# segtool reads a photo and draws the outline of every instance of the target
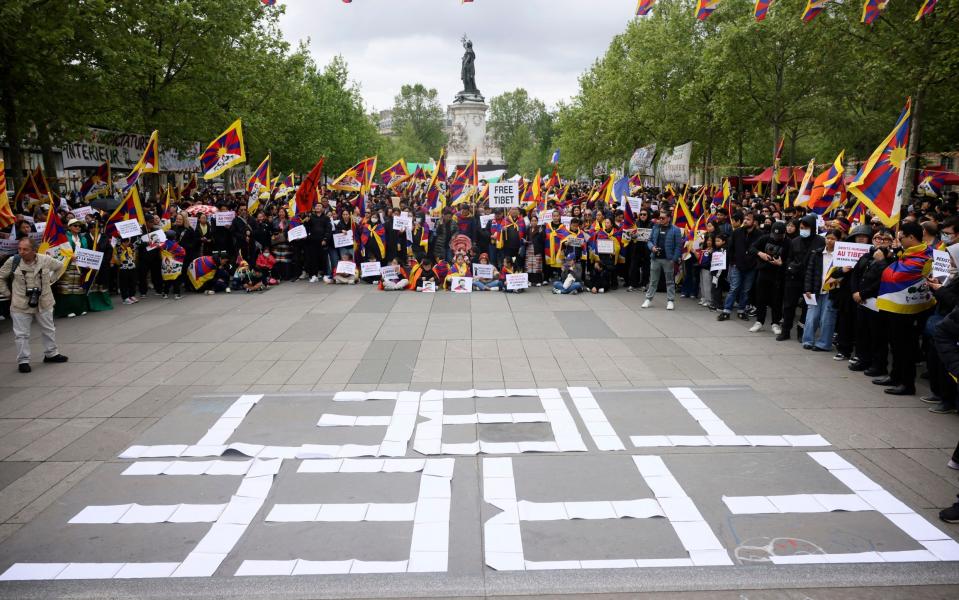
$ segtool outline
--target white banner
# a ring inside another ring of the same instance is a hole
[[[84,219],[86,215],[91,214],[94,209],[89,206],[82,206],[71,210],[70,212],[78,219]]]
[[[76,266],[80,268],[87,268],[97,270],[100,268],[104,254],[102,252],[81,248],[77,248],[74,254],[73,261]]]
[[[597,239],[597,253],[602,254],[614,254],[614,245],[613,240],[609,239]]]
[[[333,235],[334,245],[335,248],[348,247],[352,247],[354,243],[353,232],[349,230],[342,233]]]
[[[689,179],[689,165],[691,156],[692,142],[675,147],[670,151],[662,154],[656,169],[656,175],[662,182],[683,183],[687,183]]]
[[[393,230],[401,230],[412,231],[412,217],[405,215],[399,215],[393,217]]]
[[[381,266],[379,262],[364,262],[360,264],[361,268],[361,276],[365,278],[366,277],[375,277],[381,275]]]
[[[870,251],[870,244],[862,244],[847,242],[836,242],[834,250],[833,266],[838,267],[854,267],[861,256]]]
[[[646,176],[650,176],[654,175],[652,168],[656,148],[656,144],[654,143],[649,145],[636,149],[630,159],[629,164],[629,174],[634,174],[639,173]]]
[[[351,275],[355,275],[356,267],[355,262],[345,261],[338,261],[335,272],[336,274]]]
[[[490,209],[519,207],[519,193],[518,186],[516,181],[504,181],[490,184],[490,194],[489,203]]]
[[[127,238],[140,236],[142,232],[140,224],[136,219],[129,219],[116,223],[116,229],[120,236],[125,239]]]
[[[291,242],[300,239],[306,238],[307,234],[306,229],[304,225],[299,225],[288,230],[287,235],[287,239]]]
[[[933,277],[940,278],[944,278],[948,277],[950,269],[952,263],[950,253],[946,251],[937,250],[933,250],[934,255],[933,262],[933,269],[932,271]]]
[[[215,213],[215,224],[220,227],[230,227],[235,217],[235,211],[223,211]]]
[[[710,271],[720,271],[725,270],[727,266],[726,261],[726,253],[723,251],[714,251],[711,256]]]
[[[129,170],[134,167],[142,155],[150,136],[125,133],[90,127],[87,135],[80,141],[62,144],[63,168],[68,169],[85,167],[93,169],[109,159],[113,171]],[[159,171],[199,172],[200,143],[196,142],[182,154],[178,151],[164,146],[161,133]]]

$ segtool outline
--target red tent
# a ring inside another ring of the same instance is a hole
[[[784,183],[799,184],[803,179],[805,175],[805,171],[799,167],[782,167],[779,172],[779,182]],[[770,184],[772,180],[772,167],[766,169],[758,175],[751,177],[747,177],[743,179],[743,183],[752,185],[757,183]]]

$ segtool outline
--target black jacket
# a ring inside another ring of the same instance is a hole
[[[759,252],[767,254],[772,258],[782,258],[785,251],[785,247],[788,241],[785,237],[777,242],[770,233],[759,237],[752,245],[749,251],[751,255],[755,257],[758,271],[761,276],[765,278],[774,278],[780,276],[784,270],[784,266],[777,266],[758,257]]]
[[[953,375],[959,375],[959,309],[953,309],[935,328],[933,332],[933,340],[940,359],[947,372]]]
[[[325,240],[330,247],[332,243],[332,232],[333,228],[332,223],[328,215],[322,214],[318,216],[314,213],[309,216],[309,220],[305,223],[307,231],[308,239],[312,244],[321,245]]]
[[[740,227],[732,233],[727,249],[727,256],[731,259],[732,265],[735,265],[739,270],[744,271],[755,269],[757,265],[757,259],[754,253],[750,252],[752,247],[763,234],[757,227],[750,231],[744,227]]]
[[[822,292],[823,276],[823,255],[825,251],[825,246],[811,253],[808,258],[803,290],[807,293],[818,294]],[[829,294],[831,298],[835,298],[836,294],[835,288]]]
[[[825,240],[821,237],[816,235],[812,235],[806,238],[799,236],[795,238],[785,247],[786,251],[783,260],[785,268],[785,277],[787,281],[802,283],[805,277],[809,259],[811,254],[817,251],[821,251],[825,244]]]

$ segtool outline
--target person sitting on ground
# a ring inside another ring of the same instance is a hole
[[[560,280],[553,283],[553,294],[569,294],[576,295],[583,289],[582,278],[582,266],[581,261],[578,261],[575,252],[571,252],[566,255]]]
[[[489,291],[503,288],[504,283],[499,280],[500,275],[495,266],[490,264],[488,253],[481,253],[479,257],[479,265],[489,265],[492,270],[492,277],[488,278],[474,277],[474,288],[478,291]]]
[[[252,269],[246,261],[242,261],[238,266],[232,277],[231,287],[236,290],[243,290],[248,293],[262,291],[266,290],[267,288],[263,281],[262,275],[254,269]]]
[[[358,279],[356,270],[354,265],[354,269],[353,273],[347,273],[335,272],[333,280],[333,284],[349,285],[353,285],[357,283]],[[346,252],[341,262],[353,262],[353,253]]]
[[[231,293],[232,290],[230,286],[231,274],[232,269],[229,263],[229,255],[225,252],[215,252],[217,259],[217,270],[212,283],[210,291],[214,293],[219,292]]]
[[[395,258],[390,261],[388,267],[392,267],[392,270],[388,270],[381,277],[379,284],[380,289],[386,291],[399,291],[406,290],[410,283],[407,277],[407,273],[402,267],[398,259]]]
[[[512,258],[506,255],[503,260],[503,265],[500,274],[500,282],[501,284],[500,291],[510,293],[522,293],[525,289],[515,289],[511,290],[507,289],[506,282],[507,275],[521,273],[523,270],[516,266]]]

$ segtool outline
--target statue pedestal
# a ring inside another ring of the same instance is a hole
[[[450,172],[457,166],[465,166],[470,160],[475,149],[477,156],[477,161],[480,168],[492,166],[503,167],[503,160],[501,152],[493,140],[488,137],[486,126],[486,114],[489,107],[484,101],[458,97],[456,101],[448,107],[448,130],[449,138],[447,160]]]

